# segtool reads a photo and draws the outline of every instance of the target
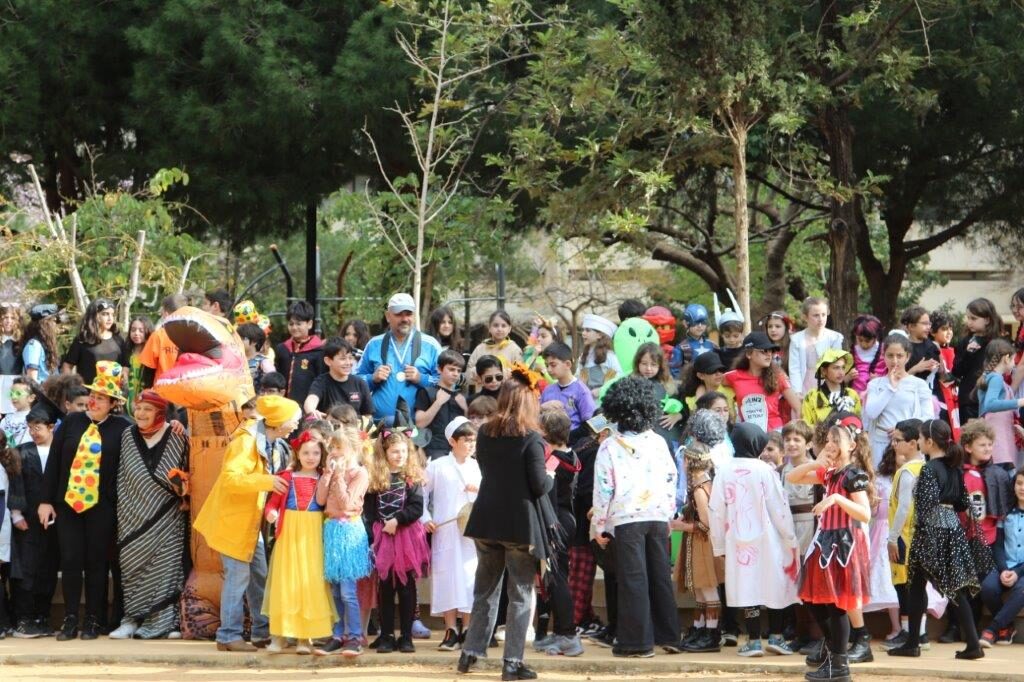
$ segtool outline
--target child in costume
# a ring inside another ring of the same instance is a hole
[[[786,401],[794,411],[799,411],[800,404],[784,373],[773,363],[773,353],[779,347],[762,332],[754,332],[744,337],[741,349],[743,354],[737,361],[734,369],[725,374],[724,383],[735,392],[738,422],[753,422],[766,431],[779,430],[785,424],[780,411],[782,401]]]
[[[523,361],[523,351],[517,343],[509,337],[512,327],[511,317],[503,310],[495,310],[488,319],[488,327],[489,337],[478,345],[471,354],[467,363],[467,379],[471,385],[478,386],[479,382],[475,370],[476,360],[485,355],[493,355],[501,361],[503,369],[508,369],[514,364]]]
[[[268,653],[282,653],[286,645],[285,638],[297,638],[296,654],[311,654],[313,639],[322,637],[331,632],[335,617],[331,595],[324,577],[323,508],[318,502],[316,493],[327,455],[326,446],[306,431],[291,443],[293,454],[289,469],[276,475],[289,485],[286,493],[272,493],[266,504],[265,517],[269,523],[276,523],[274,549],[272,553],[262,611],[269,618],[271,641],[267,648]]]
[[[713,296],[716,324],[719,334],[720,347],[718,353],[727,370],[735,367],[738,360],[743,354],[743,342],[744,318],[740,312],[740,307],[730,289],[727,291],[732,302],[733,308],[726,308],[723,312],[720,308],[717,295]],[[776,348],[773,354],[777,353],[780,349]]]
[[[855,342],[852,349],[853,359],[853,365],[856,373],[850,385],[862,398],[866,391],[868,383],[875,377],[885,376],[887,370],[883,358],[882,335],[882,323],[878,318],[872,315],[859,315],[854,321],[852,328],[852,337]]]
[[[550,383],[552,379],[547,372],[543,352],[551,343],[562,340],[556,321],[552,319],[548,319],[537,316],[534,320],[527,347],[523,351],[523,362],[529,369],[539,372]]]
[[[864,397],[863,419],[872,449],[873,462],[880,462],[885,449],[889,444],[891,431],[897,423],[907,419],[930,419],[935,416],[931,392],[924,380],[908,375],[905,366],[911,350],[910,341],[903,334],[893,333],[886,337],[883,351],[887,372],[887,376],[871,379]]]
[[[645,311],[641,318],[650,323],[657,333],[666,366],[666,374],[668,370],[667,366],[671,359],[674,349],[673,342],[676,335],[676,318],[670,310],[663,306],[652,306]]]
[[[403,653],[415,652],[412,635],[415,606],[415,581],[426,575],[431,558],[424,527],[420,520],[423,512],[423,497],[421,488],[424,478],[417,455],[408,433],[385,427],[380,430],[374,446],[369,486],[364,505],[364,514],[371,527],[378,585],[381,634],[376,648],[378,653],[392,653],[396,648]],[[400,639],[396,642],[394,635],[394,603],[397,595],[399,603]]]
[[[1018,549],[1024,542],[1024,471],[1018,471],[1013,479],[1014,505],[1005,518],[999,521],[996,540],[992,548],[996,566],[988,574],[982,583],[981,594],[987,608],[992,615],[992,623],[981,633],[980,646],[987,648],[994,644],[1005,645],[1012,644],[1016,633],[1014,622],[1024,605],[1024,582],[1020,579],[1024,572],[1024,563]]]
[[[315,378],[328,370],[323,361],[323,339],[312,333],[315,313],[313,306],[309,302],[300,300],[290,304],[287,311],[288,330],[290,338],[276,347],[274,361],[276,371],[285,377],[287,383],[286,396],[302,405],[309,393],[310,388]]]
[[[709,351],[718,351],[718,346],[708,338],[707,331],[709,318],[707,309],[703,305],[691,303],[684,309],[683,320],[686,326],[686,333],[684,339],[674,348],[669,363],[670,373],[674,379],[679,379],[686,367],[698,357]]]
[[[788,370],[790,383],[794,390],[801,398],[814,388],[814,371],[819,359],[829,347],[841,351],[843,343],[843,334],[825,327],[829,311],[828,300],[809,296],[800,306],[806,328],[792,335],[790,341]]]
[[[799,565],[794,527],[779,476],[771,465],[759,459],[768,441],[767,433],[754,423],[736,424],[731,436],[736,456],[722,467],[716,466],[716,477],[711,491],[710,512],[710,538],[715,556],[724,556],[727,606],[744,608],[748,640],[736,653],[745,657],[761,657],[766,651],[781,655],[793,654],[782,634],[785,608],[797,602],[796,579]],[[769,628],[767,646],[762,647],[761,608],[768,610]]]
[[[854,358],[846,351],[827,348],[819,359],[815,371],[817,386],[804,396],[802,404],[802,419],[812,428],[818,423],[825,420],[832,412],[848,412],[859,415],[861,411],[861,399],[855,390],[846,386],[844,380]]]
[[[825,496],[812,510],[819,518],[819,527],[810,552],[804,563],[800,591],[800,599],[810,606],[820,627],[827,637],[819,653],[807,662],[820,661],[820,668],[804,676],[809,680],[849,679],[847,648],[850,638],[850,622],[847,612],[853,609],[862,609],[869,601],[869,545],[862,525],[870,521],[871,511],[876,505],[870,450],[860,419],[852,414],[841,418],[829,429],[825,448],[818,460],[800,465],[786,476],[791,483],[820,484],[825,486]]]
[[[697,403],[700,398],[710,392],[717,392],[726,397],[728,404],[728,411],[730,415],[735,414],[734,395],[732,389],[724,385],[724,374],[726,369],[717,352],[701,354],[685,368],[678,392],[678,397],[683,400],[685,408],[684,412],[688,416],[693,414],[697,409]]]
[[[1014,398],[1010,385],[1006,383],[1004,376],[1013,370],[1013,346],[1007,341],[1001,338],[990,341],[986,349],[984,371],[978,380],[975,390],[979,407],[979,414],[990,426],[994,434],[992,461],[1012,471],[1017,465],[1017,453],[1015,427],[1015,418],[1019,409],[1024,407],[1024,398]]]
[[[955,608],[960,624],[960,633],[967,645],[966,649],[956,652],[956,659],[976,659],[985,656],[979,643],[970,600],[980,589],[979,575],[986,575],[994,567],[989,549],[983,544],[983,536],[972,516],[967,518],[969,533],[965,531],[957,512],[965,512],[971,506],[964,486],[962,466],[963,451],[952,439],[951,429],[945,422],[933,419],[923,423],[920,430],[919,447],[930,460],[921,470],[913,495],[916,512],[916,526],[908,560],[909,594],[909,636],[904,644],[888,651],[889,655],[920,657],[919,634],[920,624],[926,605],[926,583],[930,582]]]
[[[582,330],[583,349],[577,367],[579,367],[579,377],[590,390],[594,398],[599,397],[601,387],[610,380],[623,375],[621,363],[625,362],[630,367],[634,358],[618,358],[612,348],[612,338],[615,334],[617,327],[613,322],[598,315],[586,314],[583,319]]]
[[[679,589],[692,592],[697,603],[693,627],[689,636],[682,641],[683,651],[698,653],[719,651],[721,635],[718,626],[720,604],[718,587],[724,580],[724,563],[721,557],[714,556],[709,536],[711,487],[714,471],[709,447],[695,440],[683,446],[689,488],[681,519],[674,520],[671,525],[674,530],[682,530],[685,534],[675,565],[676,584]]]
[[[894,637],[887,637],[881,645],[886,649],[901,646],[909,636],[909,628],[907,593],[907,559],[916,521],[914,512],[913,491],[921,470],[927,461],[918,446],[919,431],[922,421],[915,419],[900,421],[894,428],[891,443],[895,458],[896,471],[893,475],[888,508],[889,532],[886,545],[889,557],[892,580],[898,596],[900,616],[900,632]],[[920,635],[922,648],[929,648],[926,632],[926,623],[922,621]]]
[[[12,448],[30,441],[26,419],[35,398],[32,381],[24,377],[16,377],[12,382],[9,394],[10,401],[15,410],[0,419],[0,429],[6,436],[8,442]]]
[[[445,651],[453,651],[460,648],[470,621],[477,560],[474,541],[463,536],[462,528],[468,518],[459,519],[468,505],[475,501],[481,479],[480,469],[474,456],[476,441],[476,427],[464,416],[456,416],[444,429],[451,450],[448,455],[430,461],[427,466],[424,493],[430,497],[432,513],[425,514],[426,529],[433,535],[431,550],[431,615],[442,615],[445,625],[445,635],[438,648]],[[462,632],[457,632],[456,620],[459,615],[462,619]]]
[[[368,472],[361,463],[362,441],[358,431],[350,426],[343,425],[328,440],[327,472],[319,479],[316,493],[317,501],[324,509],[327,517],[323,525],[324,575],[329,584],[338,619],[333,628],[333,638],[313,652],[319,656],[340,653],[348,658],[361,655],[363,633],[360,602],[357,591],[358,580],[369,575],[373,569],[367,533],[362,521],[363,501],[368,485]]]

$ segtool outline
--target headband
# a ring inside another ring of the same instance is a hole
[[[384,427],[379,432],[379,437],[383,440],[388,438],[394,434],[399,433],[410,439],[415,431],[411,427],[402,427],[395,429]]]
[[[863,432],[863,425],[859,417],[853,415],[849,415],[837,421],[837,425],[843,427],[854,439]]]
[[[314,440],[311,430],[307,430],[302,432],[297,438],[291,440],[290,444],[293,450],[297,452],[303,444]]]

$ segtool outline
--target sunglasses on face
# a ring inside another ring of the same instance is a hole
[[[495,374],[481,377],[481,381],[486,384],[493,383],[498,383],[503,381],[503,374]]]

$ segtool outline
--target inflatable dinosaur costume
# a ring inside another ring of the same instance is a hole
[[[175,365],[157,378],[153,389],[168,400],[187,409],[190,434],[189,483],[192,522],[198,513],[216,481],[230,437],[242,420],[241,406],[255,395],[241,340],[227,321],[192,307],[183,307],[163,321],[165,332],[180,351]],[[185,639],[213,639],[219,625],[220,597],[222,580],[219,554],[208,548],[201,534],[193,533],[191,539],[192,570],[187,580],[182,597],[181,630]]]

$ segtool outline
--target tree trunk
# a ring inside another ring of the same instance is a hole
[[[429,314],[432,308],[432,293],[437,267],[437,260],[432,260],[426,264],[420,299],[422,308],[418,309],[422,325],[429,322]]]
[[[873,314],[881,320],[885,329],[893,329],[897,322],[899,313],[898,297],[906,274],[908,262],[904,254],[896,253],[891,259],[888,271],[881,271],[876,275],[868,275],[870,304]]]
[[[861,237],[857,204],[861,200],[856,194],[848,201],[843,201],[834,194],[830,199],[830,221],[828,235],[830,252],[827,288],[830,301],[830,312],[832,327],[843,333],[847,333],[857,313],[859,280],[856,264],[856,240]],[[852,188],[856,185],[852,148],[854,132],[849,117],[848,105],[844,102],[825,107],[822,118],[822,131],[830,164],[830,174],[839,188]]]
[[[735,250],[737,290],[735,294],[741,309],[740,312],[744,319],[744,333],[751,331],[750,306],[749,228],[748,197],[746,171],[746,158],[747,130],[742,126],[737,126],[732,132],[733,136],[734,211],[736,235],[736,246]]]
[[[785,277],[785,261],[788,250],[797,235],[797,230],[790,226],[783,229],[773,236],[767,243],[765,249],[764,298],[759,305],[754,306],[752,313],[758,320],[771,311],[783,309],[787,291],[787,283]]]

